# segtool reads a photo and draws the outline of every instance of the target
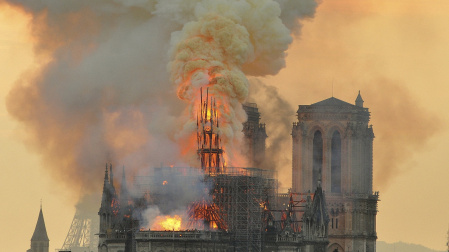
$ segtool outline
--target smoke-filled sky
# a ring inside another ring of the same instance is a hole
[[[380,193],[377,227],[379,240],[390,242],[400,241],[421,244],[437,250],[445,250],[449,203],[446,162],[446,144],[449,140],[448,113],[443,109],[448,108],[449,56],[449,3],[445,0],[426,1],[348,0],[324,0],[317,6],[314,1],[302,1],[300,6],[293,5],[291,1],[248,1],[252,8],[216,6],[222,1],[121,1],[66,1],[62,4],[42,1],[24,1],[26,7],[16,7],[17,1],[3,1],[0,5],[0,67],[2,75],[0,103],[0,156],[3,164],[1,180],[2,198],[0,245],[4,251],[23,251],[27,249],[36,223],[41,198],[50,241],[51,250],[62,245],[74,214],[74,207],[81,192],[101,188],[104,163],[111,162],[118,166],[125,165],[129,171],[161,163],[182,163],[182,151],[176,143],[181,136],[175,133],[189,120],[185,102],[178,99],[173,76],[168,65],[175,57],[173,53],[186,23],[194,30],[200,18],[210,18],[204,13],[212,11],[223,13],[235,27],[242,27],[242,41],[247,41],[245,50],[228,43],[239,57],[241,71],[249,78],[249,100],[259,103],[263,123],[267,123],[269,153],[273,153],[283,186],[288,188],[291,153],[290,132],[297,105],[314,103],[332,96],[353,103],[359,90],[371,112],[374,131],[374,186]],[[276,40],[263,41],[277,32]],[[226,61],[224,69],[235,68]],[[205,3],[199,8],[193,8],[199,2]],[[122,175],[117,168],[116,177]]]

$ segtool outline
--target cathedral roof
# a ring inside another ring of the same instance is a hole
[[[31,241],[49,241],[49,239],[47,233],[43,215],[42,208],[40,210],[38,219]]]
[[[334,97],[333,97],[326,99],[322,101],[309,105],[312,106],[333,106],[346,107],[350,107],[352,108],[356,106],[354,105],[349,103],[341,100]]]
[[[342,121],[353,120],[363,122],[368,122],[370,117],[370,113],[368,109],[363,107],[363,103],[359,99],[359,104],[352,104],[336,98],[335,97],[331,97],[324,100],[314,103],[310,105],[298,105],[297,116],[299,121],[328,120],[344,120]]]

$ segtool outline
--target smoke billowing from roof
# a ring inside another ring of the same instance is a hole
[[[257,101],[259,110],[262,114],[261,118],[263,123],[267,123],[268,127],[266,128],[268,137],[265,161],[261,164],[263,169],[276,169],[278,172],[278,176],[281,187],[285,187],[291,183],[291,168],[292,162],[291,143],[291,137],[292,123],[295,118],[295,110],[279,93],[277,88],[269,85],[258,79],[255,78],[250,80],[251,84],[251,91],[248,97],[253,101]]]
[[[203,48],[209,50],[208,54],[219,54],[217,58],[201,58],[220,70],[224,81],[230,84],[236,83],[231,93],[229,86],[222,86],[222,93],[229,96],[238,122],[244,119],[239,103],[245,100],[249,88],[245,75],[257,75],[276,74],[284,65],[285,51],[292,40],[290,32],[298,33],[299,19],[313,16],[317,3],[313,0],[250,0],[244,1],[194,0],[190,1],[122,0],[105,1],[69,0],[63,2],[46,0],[21,1],[9,0],[9,4],[17,6],[33,17],[29,27],[34,41],[37,59],[44,63],[37,69],[33,69],[17,83],[8,96],[7,107],[10,114],[21,123],[26,142],[42,155],[45,168],[69,187],[88,191],[97,190],[101,185],[103,163],[125,164],[132,169],[139,169],[160,164],[176,164],[181,162],[177,133],[183,127],[187,132],[190,115],[182,115],[184,104],[176,95],[175,87],[169,78],[177,84],[186,65],[176,63],[184,45],[188,44],[192,35],[217,33],[221,51],[213,47]],[[230,119],[226,135],[241,135],[241,126]],[[195,78],[197,86],[202,85],[204,72],[198,72]],[[209,26],[223,27],[222,34]],[[188,100],[189,93],[182,94],[178,96]],[[190,61],[193,57],[187,54],[184,59]],[[171,73],[166,70],[169,61]]]

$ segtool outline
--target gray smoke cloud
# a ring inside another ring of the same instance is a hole
[[[44,167],[59,181],[76,190],[98,191],[102,184],[104,162],[120,166],[124,164],[135,171],[160,164],[179,164],[182,157],[177,135],[188,119],[184,112],[185,104],[176,97],[176,87],[171,81],[167,66],[170,61],[170,53],[180,36],[173,36],[184,29],[186,24],[198,21],[198,17],[206,15],[208,11],[215,10],[213,15],[220,15],[219,10],[231,6],[226,13],[236,22],[246,15],[242,12],[233,14],[234,6],[245,5],[256,16],[252,8],[262,11],[271,19],[280,18],[284,26],[282,36],[271,41],[255,23],[242,19],[239,24],[249,31],[249,37],[255,44],[254,54],[242,66],[243,73],[249,75],[276,74],[284,65],[285,51],[292,40],[289,33],[298,33],[299,19],[312,17],[318,2],[313,0],[293,1],[253,1],[159,0],[101,0],[97,1],[77,0],[56,1],[50,0],[5,0],[1,2],[21,9],[33,17],[30,26],[37,60],[43,62],[39,68],[31,70],[18,81],[7,97],[7,110],[20,123],[26,143],[42,156]]]
[[[250,79],[251,87],[249,97],[250,101],[257,101],[257,105],[261,114],[261,123],[266,123],[266,129],[268,137],[266,141],[266,156],[261,168],[268,169],[274,169],[278,171],[279,180],[281,184],[285,186],[291,184],[291,161],[292,155],[291,151],[292,145],[291,133],[292,127],[292,122],[295,121],[295,110],[279,93],[277,88],[269,85],[258,79],[252,78],[254,79]]]
[[[147,195],[148,205],[139,216],[133,216],[139,219],[142,228],[161,229],[154,226],[159,220],[155,216],[172,216],[176,215],[181,216],[183,228],[186,228],[189,212],[189,208],[193,202],[197,202],[201,200],[210,201],[210,191],[213,186],[210,182],[204,180],[204,175],[201,169],[184,167],[156,167],[142,171],[135,179],[132,192],[134,198],[141,198]]]

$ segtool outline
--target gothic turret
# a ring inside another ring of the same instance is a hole
[[[327,212],[325,199],[324,194],[319,180],[318,186],[314,194],[312,203],[308,198],[308,203],[305,210],[303,217],[303,223],[304,236],[308,239],[325,238],[328,234],[328,230],[329,216]]]
[[[110,176],[108,176],[108,168],[106,163],[106,165],[103,190],[101,206],[99,211],[100,221],[100,232],[104,232],[108,229],[112,228],[113,224],[114,217],[117,213],[118,204],[117,203],[115,189],[112,182],[113,177],[112,172],[112,165],[110,165]]]
[[[102,196],[101,209],[103,209],[107,208],[108,204],[108,195],[107,191],[109,187],[109,178],[108,174],[107,163],[106,166],[104,180],[103,192]]]
[[[247,147],[247,156],[251,166],[256,167],[261,167],[265,159],[266,141],[267,136],[266,131],[266,126],[264,123],[260,123],[260,117],[261,113],[259,111],[256,103],[246,103],[242,106],[247,115],[247,121],[243,125],[243,132],[245,136],[245,140]]]
[[[41,206],[38,218],[35,229],[33,235],[31,239],[31,249],[28,251],[37,252],[48,252],[49,250],[49,239],[47,233],[45,224],[42,210],[42,206]]]
[[[360,89],[357,97],[355,101],[355,105],[359,107],[362,107],[363,109],[363,104],[364,102],[361,96],[360,91]]]
[[[114,182],[113,177],[112,164],[110,164],[110,169],[109,167],[110,171],[110,184],[111,188],[114,188],[113,180]]]

